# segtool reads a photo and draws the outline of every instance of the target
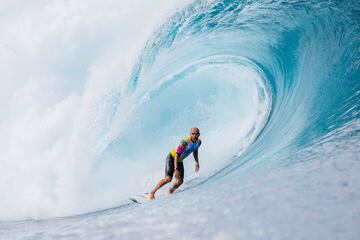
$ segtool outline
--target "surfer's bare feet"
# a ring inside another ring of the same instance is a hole
[[[150,200],[154,200],[155,198],[154,193],[150,192],[148,195],[148,199]]]

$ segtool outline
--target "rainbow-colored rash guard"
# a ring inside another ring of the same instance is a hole
[[[186,157],[199,148],[201,144],[201,140],[199,138],[196,142],[192,142],[190,137],[186,137],[181,140],[179,145],[171,150],[171,154],[175,159],[175,155],[178,154],[179,156],[179,162],[182,162]]]

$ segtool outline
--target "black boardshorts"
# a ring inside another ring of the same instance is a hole
[[[166,165],[165,172],[165,176],[170,176],[172,179],[174,172],[174,157],[169,153],[166,159]],[[184,178],[184,167],[182,162],[178,162],[178,169],[180,173],[180,176],[183,180]]]

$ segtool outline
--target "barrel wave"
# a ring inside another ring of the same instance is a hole
[[[43,178],[49,180],[48,206],[37,209],[36,203],[14,215],[8,212],[2,214],[5,220],[11,219],[60,217],[40,221],[34,220],[5,221],[0,223],[1,237],[7,238],[16,236],[20,239],[39,236],[45,239],[68,237],[91,239],[167,239],[176,235],[181,239],[356,239],[360,237],[358,226],[360,222],[360,135],[360,6],[358,1],[217,1],[195,1],[179,9],[155,28],[129,67],[130,71],[109,87],[106,82],[93,84],[88,78],[84,92],[78,96],[83,103],[95,92],[90,105],[82,105],[79,121],[85,126],[79,130],[72,127],[76,134],[61,142],[67,152],[84,150],[86,154],[71,154],[72,175],[65,174],[56,163]],[[162,177],[166,154],[194,126],[200,127],[203,144],[199,150],[200,174],[193,173],[192,156],[185,160],[185,183],[172,197],[163,197],[166,187],[158,193],[160,199],[140,205],[132,204],[126,199],[133,194],[147,191]],[[71,197],[62,199],[61,193],[70,196],[69,185],[71,189]],[[64,204],[73,199],[73,204]]]

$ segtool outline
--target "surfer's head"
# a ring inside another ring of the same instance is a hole
[[[191,127],[190,134],[191,140],[195,142],[196,141],[197,141],[200,135],[200,131],[197,127],[193,127],[192,129]]]

